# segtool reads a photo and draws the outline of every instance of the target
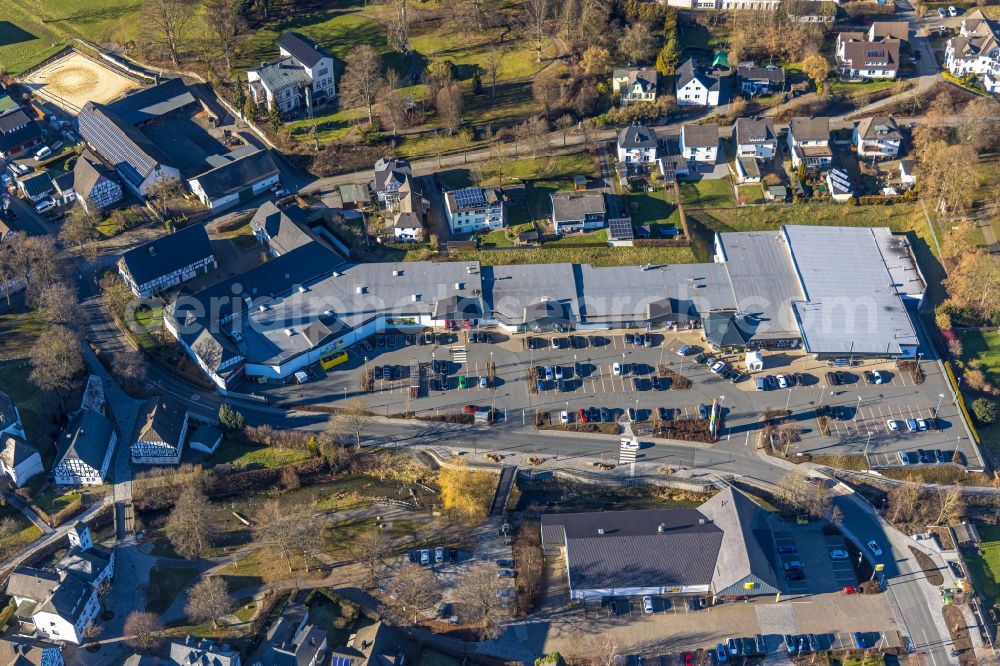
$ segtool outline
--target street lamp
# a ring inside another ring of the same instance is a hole
[[[862,397],[859,394],[858,399],[858,404],[856,410],[855,423],[857,424],[858,420],[859,420]]]
[[[792,395],[792,389],[788,387],[787,391],[787,395],[785,411],[789,411],[791,395]]]
[[[942,401],[946,394],[942,393],[940,394],[939,395],[939,399],[934,411],[934,415],[935,421],[937,418],[939,409]]]
[[[868,431],[867,434],[868,435],[864,451],[864,455],[866,462],[866,466],[867,464],[867,459],[868,461],[867,455],[870,442],[871,438],[873,434],[873,431]]]

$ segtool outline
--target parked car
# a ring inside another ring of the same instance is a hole
[[[719,374],[722,369],[726,367],[726,363],[723,361],[717,361],[710,369],[712,373]]]
[[[912,418],[905,420],[908,431],[912,433],[918,431],[918,426],[916,420]]]
[[[634,334],[630,333],[625,333],[624,338],[625,344],[632,345],[636,344],[635,343],[635,338]]]
[[[787,544],[782,544],[778,546],[777,551],[780,554],[792,554],[797,553],[797,547],[793,544],[789,543]]]
[[[551,381],[556,377],[555,372],[553,366],[545,366],[543,370],[544,374],[544,379],[547,381]]]
[[[589,422],[587,410],[580,408],[578,413],[578,417],[581,423],[585,423]]]
[[[926,431],[928,428],[928,424],[926,420],[922,418],[916,419],[918,431]]]
[[[629,407],[627,411],[628,419],[630,422],[636,420],[637,413],[635,408],[631,407]]]
[[[785,581],[797,581],[805,579],[805,575],[803,571],[799,569],[788,571],[785,574]]]
[[[721,643],[716,645],[715,653],[716,659],[719,664],[728,663],[728,653],[725,646]]]
[[[877,542],[872,540],[867,543],[867,546],[872,553],[876,556],[880,556],[884,553]]]
[[[479,406],[471,404],[466,404],[463,408],[464,413],[468,413],[471,414],[475,413],[479,411]]]
[[[933,450],[918,449],[917,454],[921,463],[924,464],[936,464],[936,456]]]
[[[612,366],[612,374],[615,376],[622,376],[622,366],[619,362],[615,362]]]
[[[849,558],[849,555],[847,551],[842,549],[836,549],[830,552],[831,559],[836,560],[845,560]]]
[[[612,415],[611,410],[605,407],[600,407],[598,413],[598,418],[600,422],[612,422]]]
[[[937,450],[936,453],[937,463],[944,464],[952,462],[955,455],[953,451],[949,450]]]
[[[940,18],[946,18],[948,15],[946,8],[940,7],[938,9],[938,14]]]
[[[845,586],[842,590],[843,595],[852,595],[858,593],[858,588],[854,586]]]
[[[780,374],[776,376],[776,380],[779,388],[784,389],[790,386],[789,382],[785,375]]]
[[[554,374],[556,379],[562,379],[564,376],[564,370],[562,366],[555,366],[554,369]]]
[[[459,381],[459,388],[462,389],[466,389],[468,388],[468,384],[467,379],[465,375],[460,375],[458,379]]]
[[[900,429],[899,422],[894,419],[890,419],[885,422],[890,432],[898,432]]]
[[[560,412],[560,424],[570,424],[570,415],[568,411],[564,410]]]
[[[435,547],[435,553],[434,558],[436,563],[440,563],[444,561],[445,557],[445,552],[443,547]]]
[[[707,419],[709,415],[708,414],[708,408],[704,403],[699,404],[698,409],[699,419]]]
[[[515,578],[515,572],[511,569],[499,569],[497,572],[497,576],[501,578]]]
[[[382,368],[382,379],[385,381],[392,381],[394,373],[393,370],[393,366],[387,365]]]
[[[654,611],[652,597],[647,595],[642,598],[643,612],[647,614],[652,614]]]
[[[673,409],[666,407],[659,407],[659,417],[661,421],[671,421],[673,418]]]
[[[793,560],[783,564],[783,569],[787,571],[798,570],[802,570],[803,566],[802,562],[798,560]]]
[[[420,549],[420,565],[426,565],[430,564],[430,553],[429,549]]]
[[[868,370],[863,370],[863,376],[866,382],[867,383],[871,384],[875,383],[874,376],[872,372]]]
[[[954,6],[949,6],[948,9],[948,14],[950,17],[954,17],[958,16],[959,12],[959,10]]]
[[[882,384],[886,382],[887,377],[883,373],[878,370],[874,370],[872,373],[873,379],[873,384]]]
[[[827,383],[832,386],[835,386],[840,384],[838,373],[832,372],[826,372],[825,376]]]
[[[46,199],[36,204],[35,207],[36,211],[40,214],[43,214],[50,210],[55,208],[56,204],[54,200],[50,198],[51,199]]]
[[[500,568],[513,568],[514,564],[514,560],[504,559],[498,559],[495,564]]]
[[[479,388],[484,389],[489,388],[489,380],[487,376],[484,375],[479,377]]]

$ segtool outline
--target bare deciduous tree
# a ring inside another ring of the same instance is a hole
[[[32,370],[28,379],[41,390],[61,393],[67,391],[73,386],[73,379],[84,370],[84,361],[77,336],[71,329],[61,325],[54,325],[39,334],[29,353]]]
[[[386,559],[391,552],[389,540],[381,529],[364,532],[352,540],[348,548],[348,556],[365,570],[365,576],[364,587],[371,587],[378,579],[380,573],[385,565]]]
[[[409,37],[410,23],[408,15],[408,0],[397,0],[396,14],[389,22],[387,38],[389,46],[400,53],[409,54],[411,50]]]
[[[205,0],[204,20],[212,32],[215,43],[219,48],[223,56],[227,72],[232,70],[232,58],[239,43],[241,34],[245,28],[245,22],[241,12],[242,4],[241,0]]]
[[[156,649],[161,642],[164,628],[157,614],[152,612],[135,610],[130,613],[125,621],[123,631],[126,644],[133,648],[150,652]]]
[[[200,624],[212,620],[214,625],[218,627],[218,620],[233,611],[234,603],[229,593],[226,582],[219,576],[202,577],[190,590],[185,607],[185,612],[189,619],[196,624]]]
[[[504,583],[497,575],[496,567],[486,563],[474,564],[462,577],[455,591],[456,601],[463,609],[462,613],[471,623],[480,625],[488,636],[492,636],[503,619],[510,614],[498,592],[506,587]]]
[[[211,519],[211,507],[201,488],[200,482],[188,484],[181,492],[166,522],[164,530],[167,537],[176,552],[186,559],[197,559],[210,545],[215,532]]]
[[[379,92],[378,99],[380,110],[380,115],[386,125],[390,127],[393,134],[398,134],[399,130],[405,129],[407,122],[407,108],[402,95],[398,88],[399,84],[399,78],[394,69],[389,69],[384,83]]]
[[[373,121],[373,109],[383,82],[381,71],[381,59],[379,55],[370,45],[363,44],[353,50],[346,58],[346,67],[340,82],[341,98],[345,105],[352,106],[364,106],[367,110],[368,123]]]
[[[656,37],[645,23],[637,22],[630,25],[619,42],[618,47],[621,56],[631,63],[637,65],[650,63],[657,54],[658,49]]]
[[[360,398],[356,398],[346,402],[338,411],[332,422],[333,431],[347,433],[354,439],[356,446],[360,449],[362,436],[372,423],[372,414],[366,401]]]
[[[542,60],[543,47],[549,31],[548,28],[551,12],[549,0],[525,0],[520,17],[520,23],[531,42],[532,46],[536,53],[536,59],[539,64]]]
[[[179,66],[179,57],[187,26],[195,12],[193,6],[184,0],[158,0],[157,2],[145,3],[142,10],[142,22],[151,32],[150,36],[153,41],[166,46],[169,51],[172,63],[175,67]]]
[[[390,614],[394,616],[402,623],[415,623],[419,616],[420,611],[430,607],[439,595],[439,585],[435,576],[427,569],[416,564],[408,564],[399,570],[395,575],[390,585],[389,604]]]
[[[72,327],[78,323],[79,313],[79,308],[77,292],[74,286],[64,281],[60,281],[42,287],[37,298],[37,307],[48,323]]]
[[[307,508],[295,508],[284,506],[278,499],[267,501],[257,516],[253,530],[254,540],[273,560],[282,564],[285,571],[289,573],[301,568],[309,568],[321,544],[324,526],[321,520]]]
[[[463,115],[463,97],[461,89],[458,83],[451,80],[440,87],[435,98],[435,109],[442,125],[450,137],[461,126]]]

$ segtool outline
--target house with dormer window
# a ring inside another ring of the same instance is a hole
[[[613,93],[618,95],[621,106],[626,106],[631,103],[642,102],[651,102],[656,100],[658,85],[658,74],[656,70],[651,68],[627,67],[617,67],[613,69],[612,84]]]
[[[280,54],[276,60],[264,63],[247,71],[249,94],[254,103],[261,107],[268,108],[274,103],[282,113],[289,113],[301,107],[310,107],[336,97],[336,91],[333,57],[330,53],[307,37],[296,32],[285,32],[276,41]]]
[[[945,51],[945,66],[952,75],[959,77],[974,75],[981,77],[983,85],[989,93],[1000,93],[1000,28],[996,22],[986,18],[980,9],[968,14],[962,21],[959,34],[948,40]]]

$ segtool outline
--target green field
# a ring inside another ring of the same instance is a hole
[[[211,466],[227,463],[245,470],[274,468],[283,466],[309,458],[311,453],[305,450],[296,450],[272,447],[264,447],[250,446],[236,441],[226,436],[209,460]]]
[[[136,15],[142,0],[87,0],[86,4],[75,0],[34,0],[30,2],[18,2],[14,0],[0,0],[0,63],[14,76],[52,55],[69,44],[75,36],[98,43],[138,37]]]
[[[17,361],[0,362],[0,389],[9,395],[18,409],[26,433],[27,441],[39,451],[43,464],[48,468],[53,461],[55,453],[54,442],[59,429],[53,422],[53,415],[60,413],[59,399],[56,395],[39,391],[28,379],[30,367],[25,359]],[[30,348],[30,343],[26,342],[19,348],[25,351]],[[0,340],[5,335],[0,329]],[[4,347],[8,344],[5,340]]]
[[[966,362],[977,359],[982,362],[983,369],[991,383],[1000,384],[1000,334],[992,330],[970,330],[966,331],[956,331],[963,346],[962,360]]]
[[[650,225],[653,237],[657,234],[657,228],[661,226],[676,227],[680,226],[680,215],[678,207],[667,200],[667,190],[657,190],[653,192],[639,192],[628,195],[629,206],[634,225]]]
[[[686,207],[703,207],[710,208],[734,206],[732,186],[728,179],[704,179],[699,181],[680,183],[681,203]]]
[[[966,561],[970,569],[969,573],[977,591],[985,598],[987,607],[995,607],[1000,599],[1000,526],[977,525],[982,541],[979,545],[982,552],[981,556],[973,551],[965,551]]]

